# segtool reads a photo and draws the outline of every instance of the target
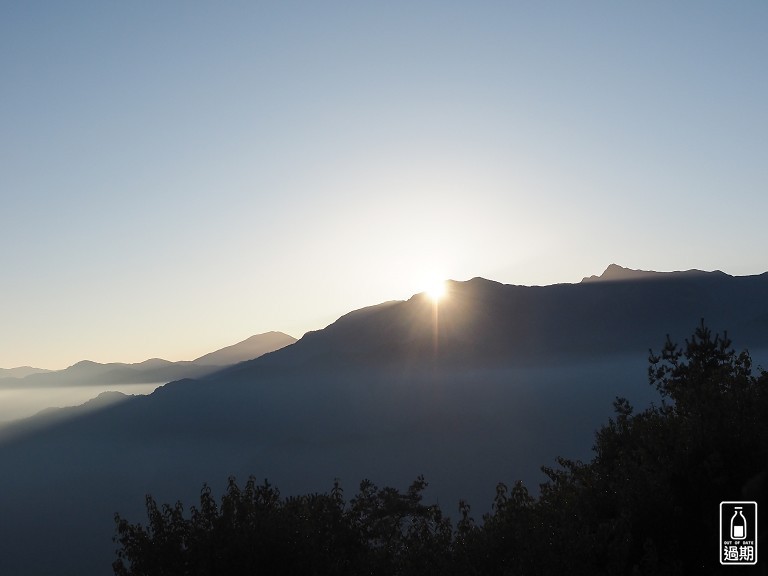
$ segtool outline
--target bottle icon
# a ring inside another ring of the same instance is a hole
[[[734,507],[735,512],[731,520],[731,529],[730,531],[731,539],[738,540],[746,539],[747,535],[747,525],[746,520],[741,511],[743,507]]]

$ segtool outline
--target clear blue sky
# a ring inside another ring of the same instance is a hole
[[[58,369],[84,358],[100,361],[139,361],[152,356],[186,360],[261,332],[280,329],[295,336],[323,327],[349,310],[419,292],[432,275],[464,280],[478,275],[514,285],[575,282],[616,262],[632,268],[667,270],[697,268],[741,275],[768,271],[768,2],[411,2],[73,2],[0,2],[0,366],[33,365]]]

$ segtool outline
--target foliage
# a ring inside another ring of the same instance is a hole
[[[147,496],[148,526],[134,525],[117,516],[118,558],[113,567],[118,576],[177,574],[351,574],[390,575],[431,574],[494,575],[715,573],[719,567],[713,546],[718,530],[718,505],[721,500],[739,500],[746,481],[765,470],[768,439],[768,374],[753,375],[750,354],[735,352],[727,335],[715,335],[702,323],[682,348],[667,339],[659,354],[649,354],[649,382],[660,392],[660,403],[637,413],[626,399],[616,398],[614,416],[597,432],[593,458],[588,464],[559,457],[556,467],[542,467],[547,479],[535,497],[520,482],[510,489],[499,483],[492,511],[478,524],[471,518],[469,505],[461,501],[455,529],[437,506],[425,506],[421,501],[426,482],[420,477],[404,493],[363,481],[358,494],[347,503],[337,483],[330,493],[284,498],[268,482],[258,486],[251,478],[241,490],[232,478],[218,507],[207,486],[201,491],[200,504],[185,517],[181,503],[160,507]]]
[[[118,576],[158,575],[265,574],[297,575],[410,574],[441,574],[445,561],[442,555],[450,544],[452,534],[450,525],[437,507],[422,505],[421,498],[427,483],[420,476],[403,495],[393,488],[380,489],[367,480],[361,483],[359,494],[346,505],[340,485],[336,482],[331,493],[282,498],[278,490],[266,482],[259,486],[251,477],[242,490],[232,477],[218,507],[207,485],[201,491],[199,508],[192,507],[187,518],[181,504],[158,506],[150,495],[146,501],[148,526],[135,525],[116,515],[117,541],[121,547],[112,568]]]
[[[751,360],[747,352],[735,353],[727,336],[715,335],[702,323],[682,348],[667,340],[660,354],[650,353],[649,381],[661,394],[661,404],[636,413],[626,399],[617,398],[614,404],[615,415],[597,432],[593,460],[586,464],[559,458],[557,468],[542,468],[548,478],[535,502],[501,507],[485,526],[495,540],[513,538],[517,552],[515,569],[500,573],[667,574],[716,572],[720,567],[713,544],[718,533],[719,501],[741,499],[742,486],[765,467],[768,442],[768,375],[753,376]],[[518,535],[527,530],[531,537],[521,539]]]

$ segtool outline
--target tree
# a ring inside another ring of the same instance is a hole
[[[487,518],[483,529],[487,544],[486,550],[488,574],[655,574],[714,573],[720,569],[714,546],[718,533],[719,501],[741,499],[742,489],[750,479],[765,469],[768,444],[768,377],[765,372],[753,376],[750,354],[735,352],[727,335],[714,335],[702,322],[682,348],[667,339],[659,354],[649,353],[649,383],[659,391],[661,403],[636,412],[625,398],[616,398],[613,417],[596,434],[593,459],[586,463],[559,458],[556,467],[543,467],[547,479],[534,501],[519,487],[516,498],[497,497],[494,514]]]
[[[182,575],[227,574],[232,575],[261,573],[272,574],[354,574],[355,554],[362,549],[343,510],[344,505],[340,487],[337,483],[330,494],[312,494],[282,499],[278,490],[265,481],[259,486],[252,477],[242,489],[231,479],[218,507],[207,485],[201,491],[199,508],[192,507],[187,518],[180,502],[159,508],[151,496],[147,497],[148,526],[133,524],[116,515],[117,541],[120,545],[117,561],[112,565],[117,576],[130,576],[167,574]]]
[[[452,538],[452,528],[448,519],[444,518],[439,506],[426,506],[422,504],[422,492],[428,485],[421,475],[404,493],[388,487],[380,489],[368,480],[361,482],[359,494],[350,502],[349,514],[354,530],[365,544],[368,554],[369,573],[385,575],[412,575],[446,574],[450,565],[449,554]]]
[[[278,490],[268,483],[258,485],[251,477],[242,490],[232,477],[218,507],[207,485],[202,488],[199,508],[192,507],[187,517],[181,503],[159,507],[151,496],[146,497],[148,525],[132,524],[116,514],[118,558],[112,565],[117,576],[242,574],[319,575],[354,575],[363,573],[377,575],[444,574],[447,570],[452,528],[436,506],[425,506],[420,502],[427,483],[420,476],[404,494],[393,488],[378,488],[367,480],[361,483],[359,494],[347,505],[337,482],[330,494],[314,494],[282,498]]]

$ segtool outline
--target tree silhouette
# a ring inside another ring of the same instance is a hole
[[[659,391],[661,403],[636,413],[626,399],[616,398],[613,417],[596,434],[593,459],[588,464],[559,457],[556,467],[543,467],[548,480],[540,486],[538,498],[532,498],[521,484],[510,494],[500,485],[492,514],[487,516],[482,527],[474,530],[472,559],[482,574],[670,574],[719,572],[717,542],[720,500],[741,500],[742,490],[751,478],[763,479],[757,494],[763,494],[768,438],[768,377],[765,372],[753,376],[750,354],[735,352],[727,335],[714,335],[702,322],[682,348],[667,339],[659,354],[649,353],[649,383]]]
[[[534,554],[540,561],[541,574],[562,572],[592,574],[640,573],[645,574],[716,573],[720,568],[716,552],[720,500],[739,500],[744,482],[764,468],[768,435],[768,378],[764,372],[754,377],[748,352],[736,353],[726,335],[714,335],[702,322],[682,348],[667,339],[660,354],[649,353],[649,383],[661,393],[661,404],[636,413],[626,399],[617,398],[614,404],[615,415],[597,432],[593,460],[586,464],[559,458],[557,468],[543,468],[548,477],[533,508],[527,527],[540,543]]]
[[[404,494],[392,488],[379,488],[367,480],[361,483],[359,494],[347,505],[338,482],[329,494],[314,494],[283,498],[277,489],[266,482],[258,486],[251,477],[242,490],[232,477],[218,506],[207,485],[202,488],[199,508],[192,507],[187,517],[180,502],[159,508],[151,495],[146,500],[148,525],[132,524],[116,514],[117,533],[115,540],[120,546],[113,570],[119,576],[240,574],[323,575],[353,575],[444,574],[452,533],[450,524],[436,507],[423,505],[420,500],[427,483],[420,476]]]

